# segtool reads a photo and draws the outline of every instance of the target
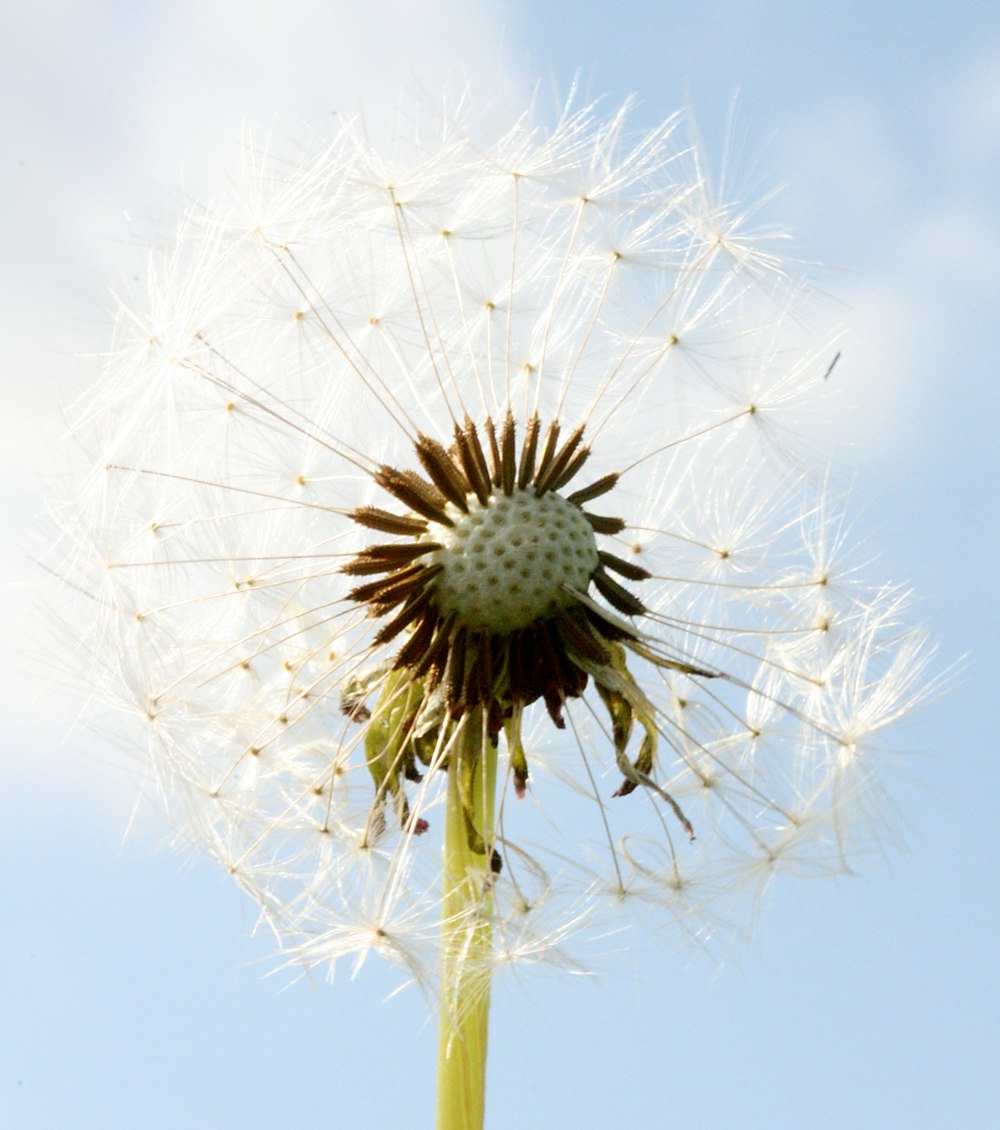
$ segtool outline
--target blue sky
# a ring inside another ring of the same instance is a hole
[[[0,930],[0,1124],[21,1130],[144,1128],[428,1125],[433,1107],[435,1031],[416,992],[384,1001],[395,980],[376,966],[330,985],[272,975],[267,940],[250,938],[254,909],[206,863],[173,855],[156,811],[135,805],[135,774],[110,742],[66,736],[73,706],[44,662],[47,633],[30,609],[29,531],[61,473],[57,443],[62,407],[98,370],[84,355],[108,342],[108,286],[124,284],[141,259],[140,237],[169,221],[187,198],[212,194],[236,160],[244,122],[297,133],[362,104],[374,124],[394,104],[401,74],[433,89],[443,71],[467,75],[484,96],[504,84],[515,101],[535,82],[563,93],[577,76],[585,97],[638,98],[637,121],[651,125],[689,100],[709,154],[721,159],[732,99],[739,94],[732,162],[739,184],[785,187],[773,207],[817,270],[829,317],[849,330],[836,376],[843,402],[827,426],[837,475],[853,485],[855,533],[891,580],[912,582],[945,664],[961,662],[948,696],[930,704],[895,742],[913,751],[895,781],[902,843],[850,879],[782,885],[748,942],[716,965],[666,939],[644,941],[615,974],[587,981],[555,975],[499,985],[493,1017],[488,1127],[630,1126],[867,1128],[995,1125],[1000,1000],[997,969],[1000,763],[996,755],[999,356],[993,332],[1000,302],[1000,17],[992,4],[629,3],[405,4],[243,4],[209,0],[144,11],[122,4],[10,4],[0,20],[5,215],[2,456],[8,586],[3,715],[0,851],[5,912]]]

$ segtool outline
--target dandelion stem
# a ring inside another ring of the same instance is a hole
[[[439,1029],[437,1130],[481,1130],[483,1125],[492,945],[491,917],[494,858],[493,838],[497,753],[494,743],[484,733],[482,708],[467,715],[449,759],[444,854],[444,890],[442,932],[441,1016]]]

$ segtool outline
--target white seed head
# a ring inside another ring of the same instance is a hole
[[[578,507],[552,492],[538,496],[531,489],[517,490],[509,497],[498,492],[490,496],[485,506],[471,496],[468,515],[449,503],[449,515],[456,524],[450,528],[432,525],[432,538],[443,546],[427,559],[443,568],[436,585],[438,607],[445,616],[455,613],[460,624],[472,630],[504,635],[526,627],[575,601],[570,589],[586,592],[590,578],[599,563],[595,533]]]
[[[909,630],[899,589],[862,580],[846,558],[840,514],[808,487],[809,453],[795,445],[796,412],[814,416],[832,348],[801,340],[803,289],[768,230],[754,230],[755,205],[717,196],[677,122],[634,135],[626,115],[569,108],[550,129],[528,112],[487,145],[476,121],[447,120],[383,154],[346,123],[320,152],[270,159],[255,146],[220,210],[192,209],[171,246],[150,261],[148,303],[121,312],[103,383],[82,401],[75,429],[95,467],[68,516],[67,593],[87,593],[67,651],[74,673],[111,699],[118,718],[97,723],[135,737],[168,804],[255,900],[283,946],[311,964],[376,950],[422,981],[434,978],[441,883],[441,802],[457,728],[483,715],[484,750],[501,759],[498,845],[504,865],[491,884],[497,960],[577,953],[575,939],[616,937],[630,905],[697,938],[758,904],[735,893],[764,886],[779,868],[810,875],[841,869],[878,824],[882,732],[926,697],[923,637]],[[550,815],[511,800],[531,789]]]

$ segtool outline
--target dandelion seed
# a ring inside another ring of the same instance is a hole
[[[77,429],[100,466],[81,497],[76,565],[99,587],[97,625],[89,646],[108,666],[100,681],[148,729],[143,740],[164,793],[251,897],[287,954],[309,965],[379,954],[438,991],[445,1019],[441,1070],[480,1075],[491,972],[510,963],[572,962],[573,937],[598,937],[639,904],[694,938],[765,875],[836,870],[878,821],[878,764],[870,738],[919,702],[928,650],[905,624],[905,597],[888,587],[866,587],[847,566],[831,506],[784,457],[796,412],[826,380],[815,357],[775,346],[803,291],[770,242],[747,230],[754,208],[721,199],[696,166],[686,176],[675,124],[630,138],[626,116],[569,110],[551,130],[523,117],[490,149],[474,147],[459,122],[385,160],[347,127],[315,158],[278,168],[254,153],[231,208],[190,214],[168,253],[151,261],[149,313],[121,310],[115,350]]]

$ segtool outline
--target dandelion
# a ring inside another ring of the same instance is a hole
[[[96,460],[75,515],[75,566],[96,590],[98,615],[78,654],[138,731],[158,787],[191,837],[205,845],[251,897],[289,959],[316,967],[378,954],[436,993],[441,1013],[439,1127],[481,1126],[488,1001],[494,972],[507,964],[580,963],[589,943],[627,922],[668,923],[699,941],[732,912],[738,891],[761,892],[775,874],[843,871],[881,822],[878,736],[921,698],[927,647],[907,622],[906,593],[866,582],[849,559],[834,506],[794,442],[795,424],[821,397],[833,347],[801,345],[802,284],[779,254],[779,236],[713,189],[673,119],[650,133],[630,134],[626,114],[567,109],[551,129],[524,115],[494,145],[480,146],[456,117],[413,131],[384,157],[348,126],[310,158],[287,162],[252,149],[229,205],[190,211],[170,249],[150,259],[148,309],[121,308],[105,378],[83,406],[77,432]]]

